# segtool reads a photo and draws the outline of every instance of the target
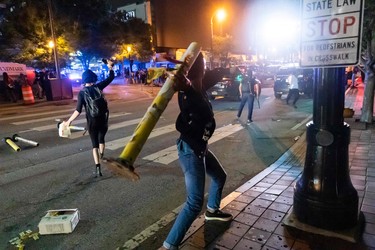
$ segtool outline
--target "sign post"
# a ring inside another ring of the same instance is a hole
[[[359,225],[358,196],[356,189],[352,185],[349,172],[348,151],[350,140],[350,126],[344,122],[343,115],[346,83],[345,70],[343,66],[357,64],[359,59],[361,35],[363,0],[302,0],[301,56],[300,67],[315,67],[313,94],[313,121],[308,123],[306,136],[307,148],[303,174],[295,185],[294,194],[293,213],[300,222],[323,229],[332,230],[350,229]]]

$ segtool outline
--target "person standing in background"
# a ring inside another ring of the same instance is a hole
[[[11,102],[12,102],[16,103],[17,101],[16,93],[16,88],[14,80],[9,76],[7,72],[3,72],[3,79],[5,86],[5,90],[7,99]]]
[[[240,82],[239,89],[240,96],[241,100],[237,115],[237,119],[240,119],[243,109],[247,101],[248,107],[247,125],[253,122],[252,118],[253,112],[254,101],[257,96],[259,99],[259,95],[260,89],[259,82],[253,75],[252,69],[248,69],[246,73],[247,74],[242,74],[242,78]]]
[[[297,108],[296,103],[298,101],[300,94],[299,96],[299,91],[297,74],[295,71],[288,76],[287,82],[289,83],[289,91],[286,100],[286,104],[289,105],[289,101],[292,97],[293,100],[292,101],[294,108]]]
[[[352,71],[351,84],[351,88],[356,88],[356,82],[357,74],[359,71],[359,70],[357,66],[354,66]]]

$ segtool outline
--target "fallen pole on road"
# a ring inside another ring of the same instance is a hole
[[[39,146],[39,143],[31,140],[27,139],[21,137],[16,134],[14,134],[13,137],[12,137],[15,142],[19,141],[33,146]]]
[[[21,148],[13,141],[12,140],[10,137],[6,137],[1,140],[3,141],[8,145],[14,150],[18,152],[21,151]]]

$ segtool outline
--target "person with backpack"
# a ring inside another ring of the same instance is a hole
[[[242,75],[242,78],[240,82],[239,89],[241,100],[237,115],[237,119],[240,119],[242,112],[243,109],[247,101],[248,105],[248,109],[247,124],[253,123],[252,118],[253,111],[254,101],[257,96],[259,99],[260,90],[259,81],[254,77],[251,69],[248,69],[246,73]]]
[[[109,112],[107,102],[102,91],[106,87],[114,80],[113,62],[108,61],[109,75],[106,79],[98,83],[97,83],[97,75],[89,69],[83,72],[82,79],[83,89],[79,92],[76,109],[68,120],[63,122],[63,126],[69,126],[80,114],[83,107],[85,107],[88,130],[92,144],[93,150],[93,156],[95,164],[95,177],[102,176],[100,161],[103,158],[105,146],[105,136],[108,130],[108,122]]]

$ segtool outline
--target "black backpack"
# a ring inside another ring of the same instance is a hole
[[[86,104],[86,111],[90,116],[95,118],[96,117],[103,115],[108,111],[108,105],[103,93],[102,92],[97,86],[93,85],[94,86],[87,87],[85,88],[84,93],[84,97]]]

